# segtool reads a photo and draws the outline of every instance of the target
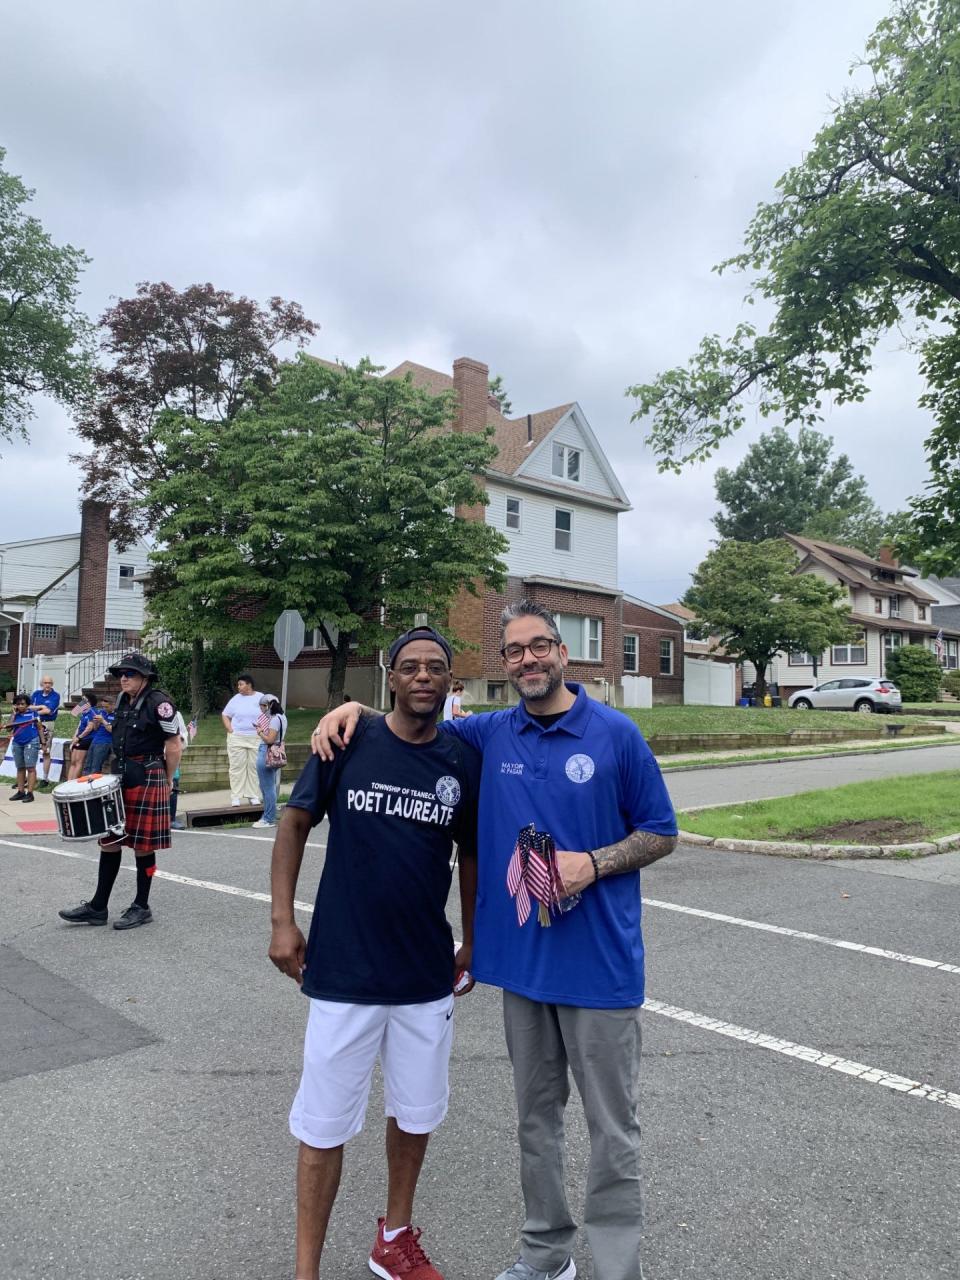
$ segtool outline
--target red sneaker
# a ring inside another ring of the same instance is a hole
[[[384,1280],[443,1280],[441,1274],[432,1264],[419,1243],[421,1234],[421,1229],[406,1228],[392,1241],[385,1241],[383,1234],[385,1219],[379,1218],[377,1238],[368,1263],[370,1270]]]

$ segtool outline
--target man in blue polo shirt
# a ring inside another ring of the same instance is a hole
[[[45,675],[41,680],[39,689],[35,690],[31,696],[29,709],[37,713],[40,721],[40,731],[44,765],[43,781],[48,783],[54,730],[58,714],[61,698],[59,693],[55,691],[53,678]]]
[[[577,1271],[571,1255],[577,1229],[565,1196],[562,1118],[572,1072],[583,1102],[591,1139],[591,1158],[585,1205],[585,1225],[597,1275],[604,1280],[642,1280],[639,1129],[640,1007],[645,996],[639,870],[673,851],[677,829],[673,809],[656,762],[635,725],[627,717],[588,698],[582,687],[563,681],[568,655],[551,612],[526,600],[503,611],[501,625],[503,668],[523,703],[514,709],[444,723],[441,730],[458,735],[483,751],[478,834],[480,852],[473,971],[477,979],[503,988],[505,1031],[516,1084],[522,1186],[526,1207],[521,1256],[498,1280],[572,1280]],[[566,896],[579,902],[541,929],[534,910],[521,926],[506,875],[521,828],[532,822],[553,836]],[[359,707],[332,711],[318,727],[315,750],[329,756],[328,738],[342,727],[346,739]]]

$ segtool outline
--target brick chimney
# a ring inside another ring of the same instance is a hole
[[[482,432],[487,424],[489,376],[488,365],[466,357],[461,357],[454,361],[453,368],[454,388],[458,398],[458,412],[454,427],[455,432]]]
[[[110,505],[86,498],[81,505],[81,524],[77,616],[78,638],[78,651],[85,652],[103,648],[106,605]]]
[[[882,543],[877,557],[880,562],[892,568],[897,569],[900,567],[900,562],[893,554],[893,549],[890,543]]]
[[[457,414],[452,429],[458,433],[481,433],[487,426],[489,403],[489,369],[487,365],[467,357],[455,359],[453,366],[453,380],[458,402]],[[450,608],[449,620],[460,639],[475,647],[456,654],[453,671],[462,678],[480,678],[483,671],[483,646],[484,599],[482,588],[480,596],[474,596],[462,587]],[[457,518],[478,522],[485,520],[485,508],[481,503],[470,506],[458,506],[456,512]]]

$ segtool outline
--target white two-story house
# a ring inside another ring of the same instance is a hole
[[[484,476],[488,505],[457,512],[462,518],[485,520],[508,538],[506,589],[502,593],[488,592],[478,599],[464,590],[453,604],[446,624],[467,646],[456,655],[453,672],[464,680],[469,699],[483,703],[512,700],[500,657],[499,617],[506,603],[528,597],[552,610],[571,656],[570,675],[601,700],[618,701],[624,669],[623,595],[618,583],[618,519],[631,505],[580,405],[573,403],[508,419],[489,392],[489,369],[483,362],[460,357],[449,374],[407,361],[383,376],[400,378],[409,375],[416,385],[435,393],[454,390],[458,407],[450,430],[477,433],[491,429],[498,452]],[[330,659],[317,632],[308,648],[291,668],[291,700],[317,701],[317,668],[329,667]],[[346,677],[346,689],[368,699],[376,694],[376,656],[352,662]],[[255,677],[267,688],[274,662],[268,649],[250,654]]]
[[[134,647],[142,632],[144,619],[143,587],[138,579],[148,567],[149,546],[140,541],[121,552],[108,536],[109,508],[93,499],[82,503],[80,531],[73,534],[37,538],[0,544],[0,667],[16,682],[33,677],[33,658],[53,658]],[[50,667],[62,673],[64,661]]]
[[[932,613],[938,599],[917,584],[918,573],[902,565],[884,548],[879,558],[873,558],[858,550],[790,533],[785,538],[798,555],[798,572],[814,574],[827,582],[845,588],[849,599],[849,620],[855,632],[851,640],[817,655],[806,653],[778,654],[768,671],[768,679],[777,683],[784,698],[799,689],[832,680],[857,677],[877,678],[885,675],[889,655],[904,644],[921,644],[936,653],[943,666],[955,665],[960,634],[938,624]],[[745,669],[744,680],[751,678],[753,673]]]

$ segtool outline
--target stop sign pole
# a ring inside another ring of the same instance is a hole
[[[289,663],[297,658],[304,646],[305,638],[305,623],[299,612],[291,609],[283,612],[276,621],[273,636],[274,650],[283,662],[281,704],[286,710]]]

